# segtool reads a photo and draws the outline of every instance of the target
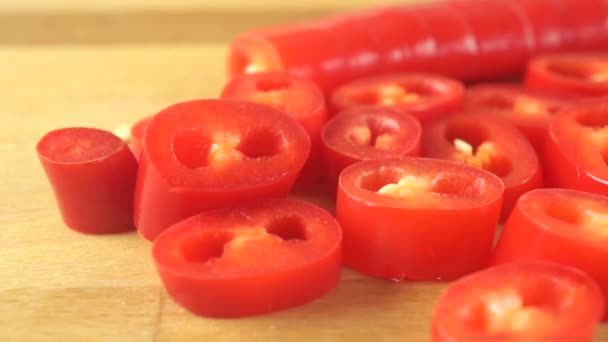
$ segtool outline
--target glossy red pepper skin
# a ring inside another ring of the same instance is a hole
[[[426,71],[431,70],[433,64],[433,58],[436,54],[436,43],[429,25],[415,8],[395,6],[370,10],[370,15],[366,25],[370,34],[374,37],[378,47],[379,57],[379,73],[390,73],[400,70]],[[343,79],[340,84],[344,83],[353,79]],[[404,21],[408,23],[406,30],[403,25]],[[370,76],[375,74],[359,75],[359,77]]]
[[[534,36],[534,44],[536,53],[539,54],[563,50],[570,43],[563,34],[566,27],[566,19],[562,14],[562,8],[558,0],[541,1],[533,0],[503,0],[504,2],[509,3],[513,6],[521,9],[530,25]]]
[[[479,48],[471,27],[470,23],[456,11],[446,3],[438,3],[433,5],[421,6],[415,9],[430,30],[431,37],[433,37],[436,45],[436,55],[431,65],[426,66],[426,70],[435,73],[443,75],[449,75],[454,78],[459,79],[466,78],[472,75],[478,74],[479,65],[470,61],[479,59]],[[456,64],[458,68],[454,67]]]
[[[306,132],[297,122],[271,107],[253,103],[227,100],[197,100],[177,104],[167,108],[153,117],[145,134],[135,193],[134,220],[140,235],[153,241],[158,234],[172,224],[202,211],[242,203],[253,199],[284,196],[290,191],[310,152],[310,140]]]
[[[502,209],[501,221],[505,221],[520,196],[530,190],[543,187],[543,177],[541,164],[533,148],[522,133],[507,120],[490,112],[480,111],[475,111],[450,116],[433,122],[425,126],[423,130],[423,156],[428,157],[460,161],[483,168],[495,174],[501,178],[505,185],[504,202]],[[469,143],[473,153],[464,153],[458,149],[456,139]]]
[[[221,99],[249,101],[267,105],[283,112],[298,122],[307,132],[311,141],[311,153],[299,176],[295,186],[299,188],[307,187],[321,182],[323,178],[322,146],[320,135],[321,129],[328,117],[324,95],[320,88],[312,81],[281,72],[267,72],[269,73],[248,74],[237,76],[225,85],[221,95]]]
[[[67,226],[77,231],[88,234],[110,234],[134,230],[133,219],[133,194],[137,169],[137,162],[128,147],[121,139],[109,132],[91,128],[66,128],[49,132],[37,143],[38,156],[52,187],[63,220]]]
[[[378,49],[383,43],[377,36],[373,35],[369,27],[370,20],[373,20],[373,13],[369,13],[364,11],[342,15],[335,15],[325,18],[317,23],[318,26],[324,28],[336,39],[337,49],[341,58],[334,60],[340,63],[342,70],[339,75],[339,79],[356,79],[371,74],[376,74],[382,72],[382,67],[380,62],[381,55]],[[340,86],[337,82],[331,86]]]
[[[562,33],[567,49],[561,51],[601,51],[608,48],[608,28],[605,23],[608,13],[604,0],[590,0],[586,1],[568,0],[560,0],[556,1],[560,6],[565,23]]]
[[[510,6],[502,2],[494,1],[475,1],[458,0],[449,2],[450,6],[469,23],[476,40],[476,44],[479,52],[479,62],[480,67],[475,78],[485,79],[497,77],[497,69],[504,76],[510,76],[517,75],[525,66],[527,61],[531,54],[530,39],[526,36],[530,34],[524,29],[526,24]]]
[[[327,93],[337,86],[356,78],[380,73],[412,71],[438,72],[467,81],[513,77],[521,73],[530,57],[549,51],[585,51],[606,49],[608,29],[604,23],[608,17],[605,3],[601,0],[519,0],[515,3],[502,0],[459,0],[382,8],[340,16],[341,20],[322,19],[290,27],[273,30],[264,29],[242,34],[232,42],[229,58],[229,75],[233,76],[244,72],[250,64],[265,64],[264,71],[284,71],[313,79]],[[438,28],[437,22],[444,15],[446,19],[446,28]],[[340,31],[340,35],[329,39],[326,32]],[[445,10],[446,6],[454,9],[451,15]],[[447,27],[453,27],[453,32],[446,34]],[[461,17],[461,22],[454,15]]]

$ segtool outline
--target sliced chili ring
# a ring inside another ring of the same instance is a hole
[[[543,156],[544,167],[548,185],[556,187],[573,189],[601,194],[608,195],[608,102],[604,99],[594,99],[580,104],[560,113],[553,118],[549,125],[547,141],[545,145]]]
[[[354,164],[344,169],[340,176],[337,196],[336,215],[344,233],[344,253],[345,263],[356,270],[369,275],[396,281],[407,280],[450,280],[485,267],[488,263],[501,206],[504,186],[501,180],[490,172],[459,163],[444,160],[408,157],[396,159],[368,160]]]
[[[418,73],[402,73],[400,74],[391,74],[362,78],[345,84],[335,90],[331,96],[330,102],[334,110],[338,111],[353,107],[366,106],[390,106],[404,113],[408,113],[416,117],[422,122],[457,111],[461,108],[464,94],[464,87],[460,81],[434,74]]]
[[[155,240],[152,252],[156,266],[168,294],[178,303],[197,315],[213,317],[239,317],[263,314],[300,305],[321,297],[336,286],[340,278],[341,268],[341,229],[330,213],[309,203],[286,199],[270,199],[244,205],[208,211],[181,221],[165,231]]]
[[[324,95],[322,91],[314,82],[282,72],[266,72],[268,73],[246,74],[235,77],[224,87],[220,98],[227,99],[249,101],[268,105],[283,112],[297,121],[302,125],[307,132],[311,140],[311,153],[298,179],[298,185],[307,186],[319,181],[322,176],[322,146],[320,138],[321,129],[327,118],[328,114],[326,108]]]
[[[465,110],[481,110],[494,112],[504,117],[517,127],[528,139],[539,154],[542,150],[546,137],[548,124],[552,116],[571,105],[574,99],[539,91],[527,90],[518,85],[512,84],[480,84],[466,89],[465,95]]]
[[[526,72],[525,81],[526,88],[570,95],[592,96],[608,95],[608,55],[592,54],[554,54],[535,58],[529,64]]]
[[[493,265],[521,260],[547,260],[579,268],[591,276],[601,288],[605,296],[608,296],[608,241],[608,197],[585,192],[563,189],[541,189],[527,193],[521,197],[506,225],[492,257]],[[608,312],[603,317],[608,320]]]
[[[577,269],[557,264],[544,262],[520,262],[487,269],[460,279],[449,286],[441,296],[433,314],[431,342],[465,341],[470,342],[501,341],[525,341],[548,342],[558,341],[581,342],[591,341],[605,304],[604,299],[598,287],[589,276]]]
[[[369,107],[365,108],[352,108],[344,111],[335,116],[324,125],[322,132],[322,139],[328,176],[332,185],[337,184],[338,176],[344,168],[361,160],[376,159],[405,156],[418,156],[420,152],[420,143],[422,132],[421,124],[412,116],[384,107]]]
[[[197,100],[175,104],[158,113],[150,122],[144,138],[135,194],[135,223],[141,235],[151,240],[173,223],[205,210],[242,203],[252,199],[284,196],[289,192],[310,152],[310,139],[301,125],[281,112],[268,106],[247,102],[224,100]]]
[[[490,112],[477,111],[453,115],[426,125],[423,134],[423,156],[458,161],[490,171],[500,177],[505,185],[504,203],[501,218],[502,222],[506,219],[520,196],[526,192],[543,186],[542,169],[538,158],[533,148],[522,133],[506,120]]]

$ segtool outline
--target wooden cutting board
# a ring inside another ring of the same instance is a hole
[[[110,130],[156,112],[173,103],[188,99],[217,96],[224,82],[223,65],[227,41],[237,32],[261,25],[319,16],[331,12],[378,3],[372,0],[308,1],[285,3],[279,0],[248,1],[242,0],[205,1],[183,0],[171,2],[159,0],[84,1],[76,0],[23,0],[0,3],[0,174],[0,341],[84,340],[129,341],[310,341],[424,341],[428,340],[431,313],[438,295],[445,285],[440,283],[394,283],[375,280],[345,269],[340,285],[325,298],[298,308],[260,317],[232,320],[205,319],[193,316],[172,302],[160,284],[150,259],[150,244],[134,233],[110,236],[86,236],[67,229],[61,221],[49,186],[36,158],[35,143],[48,130],[68,126],[91,126]],[[597,341],[608,341],[608,325],[598,330]]]

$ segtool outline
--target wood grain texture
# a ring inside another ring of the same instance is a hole
[[[49,27],[45,30],[31,28],[36,15],[44,13],[68,20],[77,20],[69,12],[89,13],[88,22],[120,7],[118,1],[86,2],[77,0],[43,1],[4,1],[0,5],[0,18],[17,13],[30,22],[30,42],[22,39],[7,40],[8,34],[0,33],[0,191],[0,341],[311,341],[427,341],[433,305],[444,284],[407,283],[399,284],[375,280],[346,269],[339,287],[324,298],[299,308],[261,317],[233,320],[217,320],[195,317],[173,303],[162,288],[150,258],[150,244],[133,233],[110,236],[87,236],[68,230],[60,220],[51,191],[35,154],[34,144],[48,130],[68,126],[89,126],[111,129],[155,112],[175,102],[196,98],[217,96],[224,82],[223,63],[226,47],[224,38],[174,41],[160,36],[148,40],[126,39],[99,32],[92,26],[90,34],[104,38],[97,41],[56,39],[66,30]],[[294,7],[275,0],[262,2],[252,12],[263,16],[253,21],[266,21],[265,14],[283,8],[294,17],[294,8],[307,8],[312,15],[328,10],[350,6],[346,1],[331,2],[319,1],[293,3]],[[189,14],[188,8],[213,7],[209,3],[183,0],[174,2],[129,0],[124,7],[138,13],[151,13],[163,17],[161,9]],[[247,1],[242,0],[213,5],[219,10],[231,13]],[[596,341],[608,341],[608,328],[605,324],[598,332]],[[168,18],[166,22],[154,34],[166,29],[175,30]],[[358,0],[352,6],[368,4],[372,1]],[[228,27],[242,25],[226,19]]]
[[[321,0],[293,1],[271,0],[258,0],[254,1],[244,0],[224,0],[220,1],[198,0],[103,0],[86,1],[76,0],[22,0],[18,1],[0,1],[0,10],[13,11],[24,11],[40,13],[66,12],[82,10],[100,12],[104,11],[157,10],[191,9],[195,10],[204,9],[226,9],[249,10],[268,9],[290,11],[317,9],[342,10],[365,7],[382,4],[388,4],[409,3],[432,0],[338,0],[331,1]]]

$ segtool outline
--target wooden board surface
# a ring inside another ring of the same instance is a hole
[[[0,341],[84,340],[97,341],[368,341],[428,341],[431,311],[443,284],[407,283],[398,284],[374,280],[346,269],[338,288],[326,297],[303,307],[255,318],[232,320],[214,320],[195,317],[173,303],[162,288],[149,257],[150,244],[134,233],[111,236],[87,236],[70,231],[61,223],[50,188],[35,155],[35,143],[47,130],[68,126],[91,126],[109,129],[132,122],[181,100],[217,96],[224,80],[223,66],[226,44],[230,34],[262,23],[307,18],[340,9],[371,4],[372,0],[286,3],[276,0],[259,1],[257,8],[242,0],[216,2],[200,1],[82,1],[78,0],[44,1],[2,1],[0,9],[0,154],[3,166],[0,170]],[[601,326],[596,341],[608,341],[608,326]],[[222,20],[203,21],[214,17],[223,12]]]

